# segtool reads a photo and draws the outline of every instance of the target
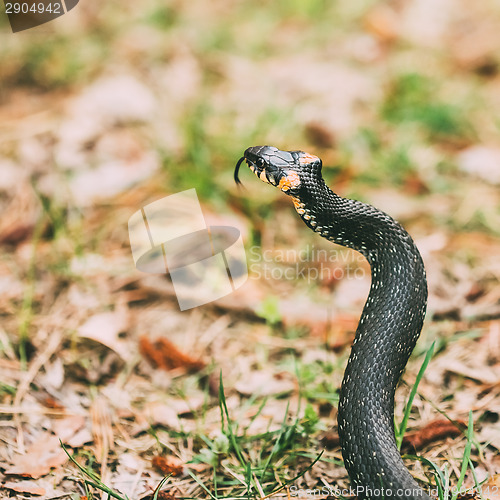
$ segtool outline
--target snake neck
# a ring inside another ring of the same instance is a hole
[[[293,200],[296,210],[307,225],[323,237],[334,243],[354,249],[363,254],[370,263],[372,280],[370,291],[359,322],[341,389],[338,416],[340,441],[346,468],[356,488],[358,497],[369,499],[389,498],[404,500],[429,498],[417,484],[404,465],[397,447],[394,434],[394,394],[399,379],[420,334],[426,309],[427,289],[424,265],[414,242],[405,230],[387,214],[369,205],[340,197],[331,191],[321,178],[312,180]]]

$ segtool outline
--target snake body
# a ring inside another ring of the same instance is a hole
[[[234,178],[238,182],[238,168],[244,160],[260,179],[279,188],[292,198],[295,208],[308,227],[331,242],[357,250],[365,256],[371,267],[371,287],[359,322],[341,387],[338,416],[338,428],[344,463],[359,499],[431,500],[419,486],[406,468],[396,445],[393,422],[395,389],[420,334],[426,309],[427,285],[424,266],[419,251],[408,233],[390,216],[368,204],[338,196],[325,183],[321,174],[322,163],[319,158],[301,151],[282,151],[270,146],[255,146],[247,149],[237,165]]]

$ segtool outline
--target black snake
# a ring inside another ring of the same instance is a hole
[[[430,498],[418,485],[406,468],[396,445],[394,430],[394,397],[396,386],[420,334],[426,309],[427,285],[424,266],[420,254],[408,233],[390,216],[368,204],[340,197],[329,189],[321,175],[322,162],[319,158],[301,151],[282,151],[270,146],[249,147],[236,165],[235,180],[239,182],[238,171],[243,160],[261,180],[279,188],[292,198],[296,210],[308,227],[330,241],[356,250],[363,254],[370,264],[372,281],[370,291],[362,313],[341,387],[338,416],[338,428],[344,462],[358,498],[409,500]]]

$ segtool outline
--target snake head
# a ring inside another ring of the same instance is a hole
[[[252,172],[263,181],[277,187],[285,193],[294,196],[299,192],[302,184],[302,178],[306,172],[311,175],[311,169],[316,174],[320,176],[322,163],[318,157],[309,154],[302,151],[283,151],[271,146],[257,146],[248,148],[244,153],[244,156],[239,160],[236,166],[234,176],[236,182],[240,183],[238,176],[238,171],[240,166],[243,161],[247,163]]]

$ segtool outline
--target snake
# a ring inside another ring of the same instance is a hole
[[[308,227],[329,241],[358,251],[367,259],[371,270],[371,286],[358,325],[339,393],[338,422],[339,440],[346,470],[357,498],[367,500],[391,499],[402,500],[431,499],[418,484],[405,466],[396,442],[394,427],[394,397],[398,382],[419,337],[425,316],[428,292],[425,269],[420,253],[408,232],[388,214],[368,204],[339,196],[327,186],[322,176],[322,162],[319,157],[302,151],[284,151],[272,146],[256,146],[247,148],[235,167],[234,178],[239,185],[239,168],[244,161],[259,179],[278,188],[290,197],[297,212]]]

